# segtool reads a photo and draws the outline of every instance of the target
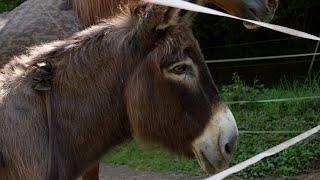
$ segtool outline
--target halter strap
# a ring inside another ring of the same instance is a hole
[[[52,81],[53,69],[51,64],[49,63],[39,63],[41,64],[37,64],[35,75],[33,79],[34,85],[34,89],[42,93],[44,97],[46,109],[47,122],[48,132],[48,153],[49,157],[47,167],[47,175],[48,179],[53,179],[54,175],[51,173],[54,173],[53,168],[53,161],[54,163],[53,156],[53,142],[54,130],[53,132],[52,113],[51,97],[52,89]]]

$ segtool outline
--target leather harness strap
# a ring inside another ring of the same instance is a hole
[[[2,153],[0,151],[0,167],[4,167],[5,165],[5,163],[4,158]]]
[[[53,151],[54,145],[54,139],[53,141],[54,135],[54,130],[52,108],[52,86],[53,68],[51,64],[49,63],[43,62],[45,63],[40,63],[36,65],[35,73],[33,79],[34,86],[33,87],[34,89],[42,94],[45,102],[48,132],[48,152],[49,158],[48,156],[47,173],[47,179],[52,180],[58,179],[57,178],[55,173],[54,164],[54,155]],[[90,169],[89,173],[85,174],[83,178],[83,180],[98,180],[99,178],[99,164],[98,164],[91,169]],[[1,165],[1,152],[0,154],[0,167]]]
[[[45,100],[46,108],[47,119],[48,131],[48,150],[49,150],[48,154],[49,156],[47,168],[48,173],[48,177],[52,177],[54,176],[50,173],[54,172],[52,171],[53,161],[53,133],[52,116],[51,99],[51,91],[44,91]]]
[[[51,96],[52,90],[52,81],[53,69],[51,64],[49,63],[38,63],[36,67],[35,75],[33,79],[34,85],[34,89],[42,93],[44,97],[46,109],[47,122],[48,132],[48,155],[49,155],[47,167],[47,175],[48,179],[51,179],[55,176],[51,173],[55,172],[53,170],[53,139],[54,133],[53,129],[52,114]]]

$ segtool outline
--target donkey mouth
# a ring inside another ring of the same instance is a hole
[[[261,17],[260,19],[254,10],[249,8],[246,14],[247,14],[245,18],[248,19],[257,21],[261,21]],[[257,25],[249,22],[244,21],[243,24],[247,29],[256,29],[260,27],[260,26]]]
[[[250,29],[251,30],[259,28],[260,26],[257,25],[249,22],[243,22],[243,24],[246,29]]]
[[[246,19],[248,19],[263,22],[269,22],[273,19],[275,11],[277,8],[277,4],[273,6],[275,7],[271,7],[271,9],[265,8],[264,9],[259,11],[255,8],[250,8],[246,9],[243,17]],[[248,29],[256,29],[260,27],[260,26],[257,25],[249,22],[243,22],[243,25]]]
[[[214,174],[218,173],[223,170],[228,166],[226,164],[222,162],[215,163],[209,160],[209,159],[205,154],[203,151],[197,152],[198,151],[194,151],[194,153],[201,168],[205,171],[210,174]]]

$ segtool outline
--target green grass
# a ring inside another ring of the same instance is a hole
[[[23,0],[0,0],[0,13],[7,11],[9,11],[13,9],[17,6],[23,2]]]
[[[201,175],[204,173],[198,167],[196,160],[191,160],[176,156],[171,154],[164,150],[160,148],[151,148],[153,149],[145,148],[141,148],[133,141],[125,144],[114,150],[107,155],[104,160],[109,163],[114,164],[128,165],[129,167],[136,168],[143,170],[149,170],[163,172],[168,172],[171,174],[179,174],[188,172],[188,174],[193,175]]]
[[[320,121],[320,100],[308,100],[302,101],[281,103],[232,105],[231,108],[237,120],[239,130],[251,130],[258,131],[262,130],[275,131],[306,131],[318,125]],[[148,170],[166,172],[173,174],[178,174],[182,173],[194,176],[201,176],[206,174],[199,168],[195,159],[189,160],[171,154],[164,150],[143,150],[134,142],[129,142],[106,155],[103,161],[113,164],[119,164],[142,170]],[[318,160],[320,160],[320,137],[319,134],[281,153],[266,159],[251,167],[237,174],[232,178],[277,177],[285,177],[294,175],[300,173],[309,168]],[[248,86],[235,75],[234,84],[220,88],[222,95],[226,101],[249,100],[267,99],[306,96],[320,95],[320,88],[319,81],[310,81],[306,83],[297,82],[289,83],[285,82],[278,86],[273,88],[266,88],[258,82],[251,86]],[[236,164],[249,158],[298,134],[254,134],[240,134],[238,149],[231,164]]]

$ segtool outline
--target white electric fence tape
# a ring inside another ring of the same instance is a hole
[[[227,177],[244,169],[258,162],[267,157],[269,157],[278,153],[302,141],[319,132],[320,130],[320,125],[300,135],[272,148],[253,157],[247,160],[228,169],[222,172],[208,178],[205,180],[221,180]]]
[[[262,100],[248,101],[233,101],[225,102],[229,105],[233,105],[238,104],[242,105],[246,104],[259,103],[276,103],[287,102],[298,101],[309,100],[313,100],[320,99],[320,96],[311,96],[309,97],[305,97],[289,98],[273,99]]]
[[[316,36],[300,31],[285,27],[268,23],[257,21],[241,18],[225,13],[212,9],[205,7],[192,3],[181,0],[142,0],[142,1],[155,4],[172,7],[191,11],[208,14],[225,17],[240,20],[251,23],[270,29],[287,34],[307,39],[313,40],[320,41],[320,38]]]

